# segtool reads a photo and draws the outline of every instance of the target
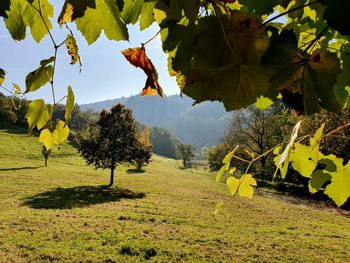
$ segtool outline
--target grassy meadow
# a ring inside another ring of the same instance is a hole
[[[41,147],[36,138],[19,133],[10,133],[1,129],[0,134],[0,262],[204,262],[350,262],[350,216],[339,213],[336,209],[320,209],[282,202],[273,198],[257,195],[252,200],[230,197],[225,185],[215,183],[214,174],[201,170],[178,169],[179,162],[154,155],[152,160],[143,173],[136,173],[132,167],[117,167],[115,188],[108,190],[98,187],[109,182],[109,170],[100,171],[86,165],[77,153],[75,148],[68,144],[63,145],[60,150],[55,149],[48,163],[48,167],[43,167],[44,162],[41,153]],[[226,203],[218,215],[212,216],[216,203],[222,199]]]

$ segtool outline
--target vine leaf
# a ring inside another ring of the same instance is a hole
[[[331,179],[331,176],[323,171],[321,170],[318,170],[314,171],[309,182],[308,186],[310,193],[315,193],[322,188],[325,183]]]
[[[343,159],[337,157],[333,155],[329,155],[324,158],[329,162],[324,172],[331,176],[331,181],[326,187],[324,193],[326,194],[339,206],[343,205],[347,200],[350,196],[350,161],[343,167]],[[330,166],[329,163],[330,162],[332,163],[330,171],[328,170]],[[334,171],[334,167],[336,168]]]
[[[40,133],[39,140],[39,142],[43,143],[43,144],[47,150],[49,150],[53,148],[54,144],[54,137],[50,130],[46,128],[47,129],[43,129]]]
[[[273,103],[273,102],[270,98],[266,97],[265,97],[261,95],[258,99],[257,97],[257,101],[255,102],[255,106],[261,111],[263,111],[270,107]]]
[[[67,0],[64,4],[63,8],[58,19],[58,22],[60,26],[61,28],[63,24],[68,22],[72,22],[73,11],[73,7]]]
[[[221,179],[224,173],[224,172],[228,172],[230,169],[230,164],[234,154],[237,150],[239,146],[238,144],[233,150],[226,155],[222,161],[223,165],[224,164],[219,171],[216,176],[216,182],[220,182]]]
[[[53,66],[50,64],[54,61],[54,57],[51,57],[51,58],[44,60],[40,62],[40,67],[27,75],[25,80],[26,84],[26,88],[25,93],[32,92],[37,90],[41,87],[43,86],[51,80],[53,72]]]
[[[24,0],[11,0],[10,8],[6,13],[8,17],[5,21],[6,26],[10,33],[13,39],[18,41],[23,40],[26,36],[26,27],[29,26],[33,37],[35,41],[39,43],[44,36],[48,33],[46,26],[50,29],[52,28],[52,24],[50,20],[53,16],[54,12],[53,6],[46,0],[34,0],[30,1]],[[38,11],[40,9],[41,11],[42,17]],[[40,2],[40,8],[39,7]]]
[[[337,99],[340,104],[344,107],[346,107],[348,102],[350,101],[350,87],[349,89],[350,83],[350,44],[346,44],[341,48],[341,52],[342,68],[341,72],[337,77],[337,82],[334,86],[334,92]]]
[[[217,100],[223,102],[226,110],[232,110],[245,107],[255,102],[258,97],[268,91],[269,87],[267,84],[269,73],[263,67],[259,66],[261,56],[265,51],[268,46],[268,38],[265,30],[260,21],[250,16],[235,13],[233,17],[227,15],[218,17],[211,16],[202,18],[198,20],[197,31],[197,35],[193,44],[195,48],[194,54],[186,57],[190,62],[190,68],[188,73],[180,68],[176,68],[173,63],[174,70],[185,75],[185,86],[181,91],[191,97],[198,103],[207,100]],[[220,25],[221,20],[225,31],[225,36]],[[178,48],[176,52],[181,52]]]
[[[143,30],[149,27],[154,21],[154,17],[153,12],[156,2],[157,1],[147,1],[143,3],[143,7],[140,14],[140,30]]]
[[[121,16],[123,20],[126,24],[133,24],[137,23],[138,20],[144,5],[144,0],[125,0],[124,3],[123,10],[122,8]]]
[[[72,90],[71,86],[68,86],[68,93],[66,103],[65,113],[65,117],[66,123],[68,123],[71,117],[71,115],[74,109],[74,103],[75,99],[74,94]]]
[[[59,120],[56,126],[56,128],[53,132],[54,143],[55,145],[59,145],[68,139],[69,133],[69,128],[67,124],[61,120]]]
[[[116,5],[116,1],[110,0],[96,0],[96,9],[88,7],[87,8],[83,16],[76,19],[75,20],[77,27],[81,32],[85,38],[89,45],[90,44],[94,43],[98,38],[103,30],[107,38],[111,40],[128,40],[128,31],[126,26],[122,19],[118,6]]]
[[[252,176],[251,174],[243,174],[241,178],[239,179],[236,178],[231,176],[227,179],[227,185],[232,195],[235,196],[238,190],[239,195],[242,197],[246,197],[250,199],[252,199],[254,191],[254,190],[253,186],[257,186],[257,182],[256,181]]]
[[[4,70],[0,68],[0,85],[2,85],[5,80],[6,72]]]
[[[28,106],[28,110],[26,115],[25,116],[28,122],[28,133],[31,133],[34,127],[36,126],[38,130],[41,130],[46,124],[50,118],[49,112],[45,106],[45,102],[41,99],[37,99],[37,100],[31,102]]]
[[[70,64],[72,65],[76,63],[77,62],[79,62],[80,68],[80,72],[81,70],[82,64],[81,59],[78,53],[79,48],[78,47],[77,42],[76,44],[76,40],[73,35],[68,34],[65,42],[68,53],[71,56],[71,60]]]
[[[129,62],[136,67],[140,67],[145,73],[147,76],[146,84],[142,91],[142,96],[153,96],[158,95],[162,97],[164,96],[163,90],[162,89],[158,82],[158,75],[156,70],[153,64],[146,54],[145,49],[143,46],[139,48],[130,48],[122,51],[122,53]]]
[[[58,22],[61,27],[64,23],[74,21],[76,18],[83,17],[85,12],[88,7],[95,9],[96,9],[96,7],[95,0],[83,0],[85,1],[77,0],[65,0],[65,2],[58,18]]]

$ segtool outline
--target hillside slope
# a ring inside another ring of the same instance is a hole
[[[187,144],[191,144],[200,149],[202,146],[212,146],[218,143],[229,123],[232,113],[226,112],[222,104],[217,102],[205,102],[192,106],[194,102],[191,98],[185,96],[181,97],[177,95],[168,96],[163,98],[157,96],[153,97],[143,97],[137,95],[126,98],[125,97],[117,99],[98,102],[90,104],[86,104],[80,105],[82,110],[93,109],[99,111],[103,109],[109,109],[118,102],[124,104],[129,108],[133,110],[134,115],[138,122],[150,126],[155,126],[171,130],[180,141]]]
[[[324,211],[283,203],[257,195],[251,200],[229,197],[225,185],[215,183],[213,174],[202,171],[179,169],[176,161],[156,156],[143,173],[136,173],[129,167],[118,167],[116,181],[118,188],[103,190],[97,186],[108,183],[108,171],[95,170],[84,163],[72,146],[66,144],[59,150],[54,151],[49,161],[49,167],[44,167],[37,138],[29,137],[25,134],[15,134],[1,130],[0,138],[0,262],[50,262],[54,261],[67,262],[143,262],[147,259],[154,262],[350,262],[350,219],[331,211]],[[219,200],[224,200],[226,205],[216,217],[211,216],[215,206]]]

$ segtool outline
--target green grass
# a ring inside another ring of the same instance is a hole
[[[215,183],[213,174],[198,170],[178,170],[179,163],[173,160],[155,156],[150,165],[144,168],[145,172],[134,172],[133,167],[117,167],[116,188],[109,190],[101,190],[99,186],[108,183],[109,170],[101,171],[85,165],[72,146],[65,144],[60,150],[56,149],[49,160],[49,166],[45,168],[37,138],[21,134],[13,134],[0,130],[0,262],[48,262],[52,261],[75,262],[142,262],[146,260],[159,262],[350,262],[350,218],[340,214],[334,210],[322,210],[304,206],[282,203],[277,200],[256,195],[253,200],[230,198],[225,185]],[[211,216],[216,203],[223,199],[227,204],[216,217]]]

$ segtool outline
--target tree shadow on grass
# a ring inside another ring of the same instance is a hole
[[[44,166],[36,166],[34,167],[21,167],[5,168],[0,168],[0,171],[13,171],[22,170],[33,169],[37,169],[42,167]]]
[[[127,172],[129,174],[141,173],[145,173],[145,170],[143,169],[128,169]]]
[[[139,192],[134,192],[130,190],[121,188],[107,188],[95,186],[77,186],[79,187],[67,188],[57,188],[53,190],[45,192],[23,199],[23,205],[28,206],[35,209],[70,209],[78,207],[84,207],[92,205],[97,204],[120,201],[122,199],[138,199],[143,198],[146,194]]]

